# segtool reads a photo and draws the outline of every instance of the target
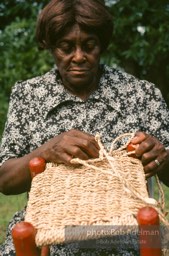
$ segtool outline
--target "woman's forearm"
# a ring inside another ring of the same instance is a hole
[[[46,162],[50,162],[70,164],[72,157],[83,159],[95,158],[99,156],[99,147],[95,139],[92,135],[76,130],[70,130],[59,135],[51,139],[41,146],[30,153],[22,157],[18,158],[13,158],[8,160],[1,166],[0,171],[0,192],[7,194],[17,194],[29,191],[31,183],[31,177],[29,169],[29,161],[35,157],[42,157]]]
[[[7,195],[18,194],[28,191],[30,187],[31,179],[29,172],[28,164],[24,156],[21,158],[13,158],[8,160],[1,166],[0,171],[0,192]]]
[[[31,177],[29,169],[29,161],[33,158],[41,155],[41,149],[43,148],[39,148],[32,152],[31,153],[19,158],[12,158],[6,161],[0,168],[0,192],[7,195],[13,195],[18,194],[29,191],[31,183]]]

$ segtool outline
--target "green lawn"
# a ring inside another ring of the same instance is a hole
[[[8,196],[2,195],[0,192],[0,244],[4,241],[6,230],[9,220],[10,220],[16,211],[20,210],[25,206],[26,202],[26,194],[17,195],[13,196]]]
[[[4,241],[6,229],[9,221],[12,217],[15,212],[21,209],[25,206],[26,202],[26,194],[19,195],[15,196],[5,196],[1,194],[0,195],[0,244]],[[163,186],[163,187],[165,194],[166,209],[168,212],[169,208],[169,188],[168,188],[165,186]],[[157,200],[157,187],[155,190],[155,197]],[[168,218],[169,220],[169,217]]]

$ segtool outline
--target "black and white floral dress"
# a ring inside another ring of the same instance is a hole
[[[108,149],[113,139],[119,135],[126,132],[134,132],[138,130],[144,131],[158,138],[164,145],[167,149],[169,146],[169,111],[165,103],[159,90],[152,84],[146,81],[139,80],[133,76],[119,70],[109,67],[105,65],[101,65],[102,73],[98,89],[91,94],[87,100],[83,100],[71,94],[64,88],[58,72],[56,68],[41,76],[30,79],[26,81],[20,81],[16,83],[12,90],[9,107],[8,115],[0,149],[0,164],[11,158],[20,157],[27,154],[41,145],[51,138],[65,131],[72,129],[77,129],[95,135],[98,131],[101,135],[102,141]],[[112,255],[137,256],[137,245],[131,250],[125,247],[121,246],[113,250],[80,249],[72,245],[67,245],[51,246],[51,255],[61,255],[65,256],[76,255]],[[14,224],[24,219],[24,210],[15,214],[8,227],[6,241],[0,248],[0,255],[15,255],[11,237],[11,230]]]

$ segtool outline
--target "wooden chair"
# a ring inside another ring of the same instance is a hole
[[[140,256],[162,256],[159,225],[159,217],[157,212],[154,208],[146,206],[140,209],[137,216],[137,220],[139,225],[140,231],[139,240],[140,238]],[[15,248],[16,252],[16,256],[49,256],[50,254],[48,246],[43,246],[41,249],[36,247],[35,241],[36,231],[32,224],[24,221],[15,225],[12,231],[12,235]],[[36,176],[39,173],[44,171],[45,167],[45,163],[43,159],[39,158],[34,158],[30,163],[30,169],[32,178]],[[155,231],[157,235],[152,237],[152,236],[147,235],[150,229],[155,233]],[[152,248],[152,244],[155,245],[156,248]]]
[[[160,247],[161,243],[160,238],[160,232],[158,228],[159,226],[159,217],[157,212],[154,208],[150,207],[144,207],[139,210],[137,217],[138,222],[140,229],[140,256],[162,256],[162,251]],[[16,256],[49,256],[50,254],[48,245],[41,248],[36,247],[35,241],[36,231],[32,224],[24,221],[15,225],[12,231],[12,235],[16,252]],[[39,173],[44,171],[45,165],[43,159],[35,158],[30,163],[30,169],[32,178],[36,176]],[[146,232],[150,230],[150,227],[154,229],[154,233],[158,236],[153,236],[153,242],[152,240],[152,236],[148,236]],[[156,245],[156,248],[152,248],[152,243]]]

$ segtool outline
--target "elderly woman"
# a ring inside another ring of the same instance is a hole
[[[77,157],[82,159],[97,158],[99,153],[99,147],[95,140],[94,135],[99,132],[105,146],[109,147],[113,138],[125,132],[137,132],[132,142],[139,145],[136,150],[136,154],[141,159],[147,178],[157,173],[159,177],[165,184],[169,186],[169,112],[159,90],[152,84],[146,81],[141,81],[130,75],[100,63],[100,56],[107,48],[111,39],[112,31],[112,18],[101,0],[52,0],[41,12],[37,22],[37,39],[41,48],[49,49],[56,64],[54,68],[44,75],[16,83],[12,91],[7,120],[2,140],[0,151],[0,192],[9,195],[29,191],[31,182],[28,164],[33,157],[40,156],[48,162],[63,163],[69,165],[72,158]],[[2,255],[15,255],[11,237],[11,230],[14,224],[24,219],[24,210],[15,214],[9,226],[6,242],[1,247]],[[80,252],[76,249],[61,245],[51,247],[51,255],[95,255],[100,255],[100,251],[94,250]],[[127,252],[123,249],[118,249],[114,255],[136,255],[138,252]]]

